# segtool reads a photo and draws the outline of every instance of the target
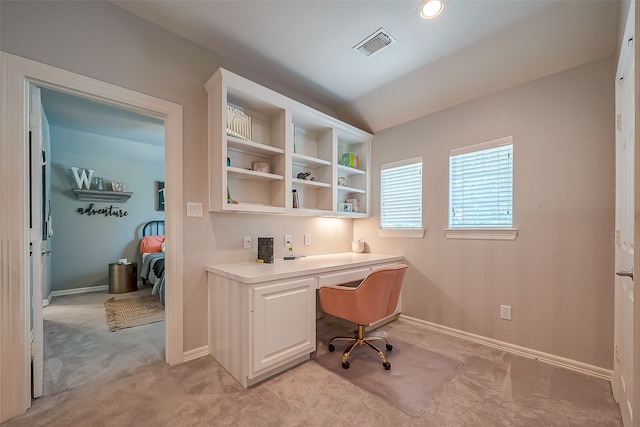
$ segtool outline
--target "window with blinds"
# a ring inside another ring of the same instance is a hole
[[[512,207],[513,203],[513,137],[507,137],[497,140],[451,150],[449,157],[449,228],[511,227],[513,223]]]
[[[422,158],[413,158],[407,160],[381,165],[381,229],[422,229]]]

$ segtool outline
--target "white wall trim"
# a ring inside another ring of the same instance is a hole
[[[52,291],[49,296],[49,301],[54,297],[70,295],[86,293],[94,292],[107,291],[108,289],[108,285],[99,285],[97,286],[85,287],[72,289],[60,290]]]
[[[183,362],[183,245],[182,144],[182,106],[174,103],[0,51],[0,198],[3,202],[3,214],[0,219],[0,350],[0,423],[23,413],[31,406],[30,388],[29,319],[30,314],[29,289],[28,224],[26,220],[28,211],[27,188],[27,130],[28,87],[29,83],[84,97],[165,119],[165,177],[166,199],[165,221],[166,249],[166,299],[165,360],[172,365]]]
[[[518,234],[517,228],[460,228],[458,229],[444,229],[444,234],[447,239],[460,239],[483,240],[515,240]]]
[[[209,345],[206,345],[201,347],[187,351],[184,353],[183,357],[183,361],[186,362],[197,359],[201,357],[209,355],[208,346]]]
[[[399,320],[420,327],[491,347],[560,367],[566,368],[575,371],[611,381],[613,372],[607,369],[570,359],[521,346],[452,328],[401,314]]]

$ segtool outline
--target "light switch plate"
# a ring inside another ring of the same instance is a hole
[[[187,217],[203,217],[203,205],[202,203],[194,202],[187,202]]]

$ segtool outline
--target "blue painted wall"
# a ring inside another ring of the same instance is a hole
[[[164,219],[164,212],[156,211],[155,181],[164,181],[164,147],[58,127],[50,125],[52,154],[51,181],[53,223],[52,252],[52,291],[57,291],[103,285],[107,284],[108,264],[123,258],[139,261],[138,246],[141,226],[147,221],[154,219]],[[94,176],[104,177],[105,182],[110,180],[123,182],[127,192],[134,192],[127,202],[95,202],[79,201],[71,189],[77,188],[70,166],[95,170]],[[128,213],[123,217],[78,214],[78,208],[86,209],[92,202],[96,209],[113,207]]]

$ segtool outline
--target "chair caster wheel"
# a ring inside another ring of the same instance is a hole
[[[390,344],[386,344],[386,348],[388,351],[392,351],[393,350],[393,346]]]
[[[335,350],[335,346],[333,344],[329,344],[328,346],[328,350],[331,352],[333,352]]]
[[[384,361],[383,366],[385,370],[390,370],[391,366],[390,362],[385,362]]]
[[[342,367],[345,369],[349,369],[350,365],[351,364],[347,361],[342,363]]]

